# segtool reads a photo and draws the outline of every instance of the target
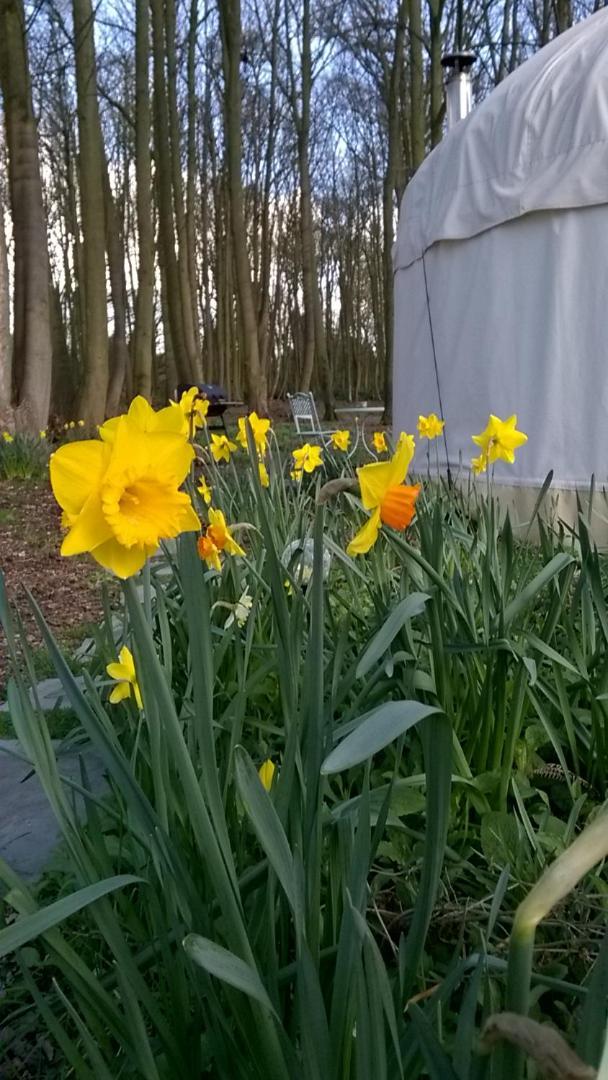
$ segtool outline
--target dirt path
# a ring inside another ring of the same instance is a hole
[[[77,642],[77,629],[85,626],[100,619],[102,613],[99,584],[102,573],[88,556],[63,558],[59,554],[61,538],[60,512],[47,485],[43,483],[1,481],[0,486],[0,568],[5,580],[9,597],[23,617],[29,641],[35,646],[40,644],[40,636],[35,626],[24,591],[30,590],[38,602],[51,628],[60,640]],[[7,651],[3,633],[0,628],[0,701],[7,673]]]

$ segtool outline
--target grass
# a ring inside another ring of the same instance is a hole
[[[0,953],[17,949],[18,967],[5,1002],[16,1039],[51,1037],[66,1066],[79,1076],[358,1077],[513,1078],[535,1070],[507,1040],[485,1056],[478,1053],[483,1025],[508,1005],[558,1028],[589,1064],[599,1065],[607,1012],[604,940],[607,889],[596,850],[581,880],[574,875],[554,912],[545,911],[524,955],[517,947],[527,896],[548,895],[545,874],[558,858],[567,867],[575,840],[592,836],[605,802],[608,677],[607,564],[595,549],[583,517],[576,537],[540,524],[538,547],[519,540],[494,500],[426,483],[413,529],[405,536],[385,530],[368,556],[352,561],[344,552],[363,515],[350,491],[319,501],[315,475],[293,486],[275,447],[270,460],[271,488],[263,491],[254,468],[205,464],[214,495],[247,552],[244,560],[226,559],[222,574],[203,571],[191,537],[182,537],[163,574],[156,569],[143,574],[143,602],[127,582],[125,637],[133,651],[145,706],[141,715],[132,698],[114,708],[90,679],[83,694],[40,612],[35,613],[55,672],[62,680],[76,721],[104,759],[111,780],[108,799],[89,798],[87,821],[76,824],[49,745],[50,724],[29,705],[26,676],[16,668],[10,694],[13,722],[54,807],[65,843],[65,869],[31,893],[0,865],[17,923],[0,933]],[[297,539],[314,541],[312,577],[285,550]],[[115,656],[109,632],[101,628],[90,670],[93,675]],[[246,589],[254,604],[244,626],[227,619]],[[277,767],[271,791],[262,788],[256,770],[269,757]],[[325,479],[353,467],[329,454]],[[11,615],[0,595],[0,617],[11,642]]]

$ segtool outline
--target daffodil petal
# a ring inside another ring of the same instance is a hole
[[[131,673],[125,664],[118,662],[112,662],[106,666],[106,671],[109,677],[118,681],[129,681]]]
[[[156,414],[147,400],[143,396],[139,395],[132,400],[127,413],[128,420],[132,423],[141,431],[145,432],[153,430],[156,426]]]
[[[370,510],[376,508],[380,503],[386,491],[391,486],[392,462],[377,462],[357,468],[357,474],[360,486],[361,500],[365,509]]]
[[[105,421],[103,425],[100,426],[99,431],[99,435],[102,440],[106,442],[113,442],[119,424],[123,417],[121,416],[117,416]]]
[[[228,535],[225,542],[225,550],[229,555],[237,557],[246,555],[245,552],[234,539],[232,536]]]
[[[413,437],[404,433],[401,433],[392,459],[389,464],[391,472],[390,477],[390,486],[401,484],[405,479],[407,472],[415,451],[415,443]]]
[[[200,527],[200,520],[191,504],[183,507],[180,513],[179,524],[179,528],[180,532],[197,531]]]
[[[84,440],[79,442],[65,445],[54,452],[50,459],[50,480],[54,496],[62,509],[73,515],[78,515],[95,488],[99,486],[109,459],[111,451],[104,443],[96,440]]]
[[[116,687],[114,687],[109,697],[109,701],[114,704],[119,702],[124,699],[129,697],[131,692],[131,687],[129,681],[120,682]]]
[[[366,523],[350,542],[347,548],[347,554],[350,556],[362,554],[366,554],[376,542],[380,527],[380,510],[378,507],[371,515]]]
[[[125,668],[128,678],[135,678],[135,668],[133,656],[127,645],[123,645],[119,653],[119,662]]]
[[[112,535],[112,530],[105,517],[103,511],[102,503],[98,492],[94,491],[76,518],[69,531],[64,538],[60,552],[64,556],[70,556],[89,551],[109,539]]]
[[[98,563],[115,574],[122,579],[126,579],[139,571],[149,556],[153,554],[155,549],[137,546],[126,548],[115,539],[111,538],[94,549],[91,553]]]

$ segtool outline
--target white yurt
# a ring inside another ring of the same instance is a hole
[[[573,505],[575,489],[586,490],[593,473],[599,486],[608,482],[608,10],[601,10],[558,37],[515,71],[447,135],[423,163],[405,191],[394,252],[395,290],[394,429],[414,432],[418,414],[437,413],[445,418],[445,443],[440,444],[442,462],[466,475],[471,457],[478,452],[470,437],[484,429],[490,412],[504,419],[515,413],[530,441],[516,453],[515,465],[497,464],[494,479],[517,493],[520,509],[530,506],[550,469],[563,506]],[[426,454],[420,442],[416,464],[422,469]]]

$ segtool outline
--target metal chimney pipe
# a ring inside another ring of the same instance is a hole
[[[477,58],[476,54],[468,52],[455,52],[444,56],[440,62],[447,72],[445,89],[446,97],[446,114],[448,131],[472,110],[472,91],[470,70]]]

